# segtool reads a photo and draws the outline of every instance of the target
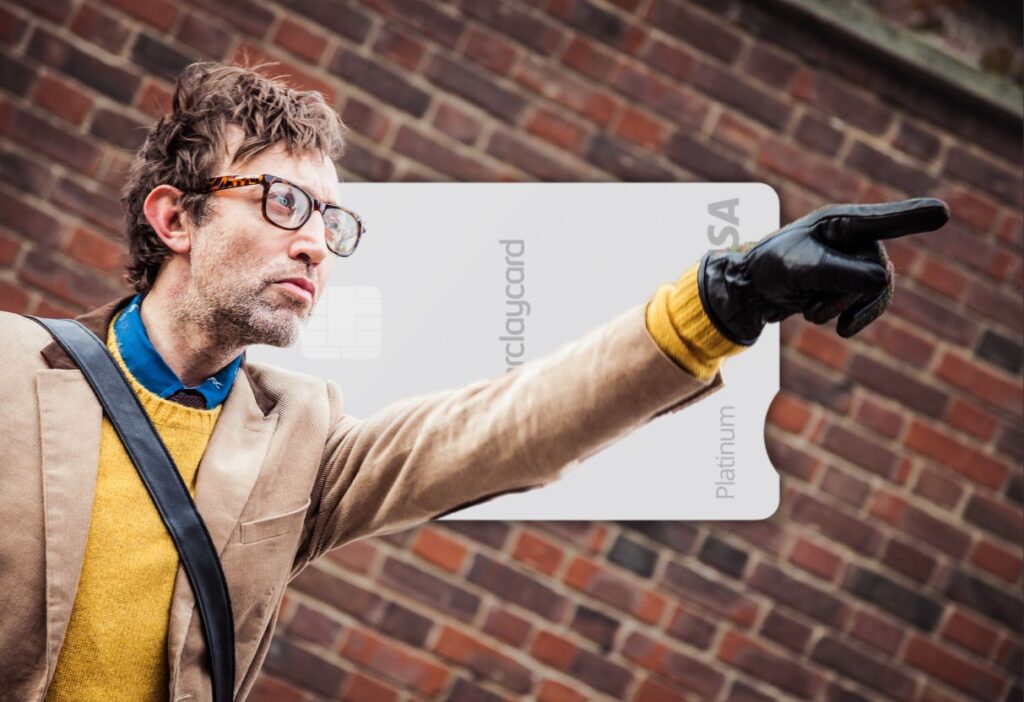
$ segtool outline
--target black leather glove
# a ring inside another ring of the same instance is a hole
[[[749,346],[756,341],[766,323],[777,322],[799,311],[812,323],[821,324],[838,315],[837,332],[846,339],[858,332],[888,309],[894,289],[894,271],[881,240],[938,229],[949,220],[949,209],[941,199],[917,198],[895,202],[872,204],[835,204],[822,207],[755,242],[727,249],[710,251],[703,255],[698,273],[698,291],[705,310],[714,326],[733,343]]]

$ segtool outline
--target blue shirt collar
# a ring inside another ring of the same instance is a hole
[[[162,398],[167,398],[182,389],[194,390],[203,396],[208,409],[214,409],[225,400],[232,386],[243,358],[242,353],[217,373],[195,387],[185,386],[163,359],[149,340],[140,312],[144,293],[138,293],[126,306],[113,325],[120,353],[129,371],[142,386]]]

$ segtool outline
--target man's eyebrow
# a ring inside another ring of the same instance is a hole
[[[307,184],[299,182],[297,181],[291,181],[319,200],[328,204],[338,205],[330,199],[324,198],[321,194],[317,192]]]

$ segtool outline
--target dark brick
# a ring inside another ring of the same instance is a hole
[[[471,621],[480,607],[481,599],[477,595],[393,557],[387,557],[381,570],[380,579],[381,583],[430,606],[447,615],[453,616],[464,621]]]
[[[941,143],[939,137],[932,131],[903,117],[900,122],[899,130],[894,141],[894,146],[907,153],[929,162],[937,156]]]
[[[346,170],[364,176],[369,182],[385,182],[390,180],[394,172],[394,165],[387,159],[379,156],[353,141],[350,140],[346,142],[345,152],[339,164]]]
[[[680,130],[675,133],[664,148],[665,155],[675,163],[699,176],[718,182],[747,181],[752,179],[751,173],[732,155],[728,155],[721,149],[712,147],[696,138],[687,130]]]
[[[923,383],[891,367],[865,356],[857,355],[850,362],[847,375],[853,380],[864,385],[881,394],[898,401],[914,410],[938,419],[944,415],[948,401],[947,394]]]
[[[0,224],[13,231],[22,234],[30,241],[44,247],[55,247],[60,240],[61,226],[59,221],[28,203],[23,198],[12,196],[0,190]]]
[[[998,623],[1013,630],[1020,630],[1024,620],[1024,606],[1021,601],[1019,591],[1011,595],[969,574],[951,570],[943,592],[952,599],[969,607]]]
[[[982,189],[1019,208],[1024,203],[1022,193],[1022,181],[1021,174],[1010,170],[995,162],[976,154],[958,144],[951,147],[947,155],[943,174],[958,177]]]
[[[814,586],[791,577],[778,568],[761,562],[749,578],[749,585],[774,599],[815,619],[835,627],[841,627],[848,616],[849,610],[843,601]]]
[[[467,156],[463,155],[406,125],[401,125],[392,146],[396,152],[409,157],[437,171],[450,176],[458,180],[475,182],[496,180],[495,173],[487,166]]]
[[[450,48],[454,47],[458,42],[465,25],[462,20],[440,10],[438,4],[425,2],[421,0],[389,0],[389,2],[378,5],[380,9],[407,24],[438,43]]]
[[[580,176],[579,170],[572,168],[564,157],[549,155],[546,151],[534,146],[527,140],[521,138],[512,132],[496,129],[492,134],[486,149],[488,154],[501,161],[509,164],[543,181],[556,182],[570,182],[578,180]]]
[[[331,32],[349,39],[358,44],[363,42],[369,33],[373,21],[364,13],[352,7],[349,3],[339,0],[283,0],[283,4],[294,10],[296,14]]]
[[[1019,469],[1011,475],[1005,490],[1005,496],[1018,504],[1024,505],[1024,478]],[[1021,431],[1018,427],[1017,431],[1020,435]]]
[[[879,574],[853,565],[848,571],[844,583],[844,588],[859,597],[926,631],[933,631],[942,613],[942,606],[935,601],[903,586]]]
[[[300,604],[287,627],[287,636],[306,640],[325,648],[333,648],[336,644],[343,628],[341,624],[316,610]]]
[[[125,45],[130,34],[129,28],[119,19],[107,12],[92,4],[82,3],[71,25],[72,31],[77,34],[100,46],[113,54],[119,54]]]
[[[863,142],[855,142],[845,160],[846,165],[858,169],[876,181],[896,188],[913,197],[925,196],[936,190],[939,184],[938,180],[918,169],[900,162]]]
[[[706,606],[724,615],[741,626],[751,626],[756,615],[758,607],[755,601],[717,579],[710,579],[692,569],[670,560],[661,582],[680,596],[687,600]]]
[[[715,636],[716,626],[713,622],[691,611],[679,609],[666,628],[667,633],[700,649],[706,649],[711,643]]]
[[[379,616],[367,621],[373,624],[382,632],[420,648],[424,648],[426,640],[433,625],[433,620],[417,613],[397,603],[389,602],[384,607]]]
[[[795,136],[797,140],[815,150],[827,155],[834,155],[842,144],[844,135],[842,131],[833,127],[823,120],[805,112],[796,129]]]
[[[505,2],[496,2],[492,0],[468,0],[462,3],[462,10],[476,19],[525,44],[541,54],[549,55],[556,49],[562,33],[525,10]]]
[[[894,667],[878,661],[857,649],[829,635],[825,635],[815,646],[810,659],[884,694],[886,699],[903,700],[911,700],[916,690],[916,686],[913,678]]]
[[[44,17],[58,24],[62,24],[70,14],[73,4],[71,0],[21,0],[18,4],[22,9],[26,9],[34,13]]]
[[[937,562],[935,558],[919,549],[915,546],[898,539],[894,538],[888,543],[882,559],[883,563],[897,571],[922,583],[927,583],[935,569]]]
[[[131,104],[141,81],[139,76],[114,64],[103,61],[91,54],[81,51],[62,39],[40,28],[36,28],[30,40],[27,51],[28,55],[51,67],[59,70],[104,94],[122,103]]]
[[[223,59],[232,44],[233,36],[231,32],[218,23],[208,18],[189,11],[185,16],[177,33],[177,37],[181,42],[198,50],[206,57],[219,60]]]
[[[850,411],[853,382],[845,373],[835,380],[790,357],[781,366],[781,388],[795,393],[812,402],[826,407],[844,415]]]
[[[797,697],[805,699],[815,699],[823,683],[822,677],[799,660],[795,659],[791,656],[778,654],[737,633],[731,631],[726,633],[717,656],[731,665],[767,682]]]
[[[783,550],[788,544],[788,536],[785,529],[779,521],[760,520],[725,521],[717,522],[716,526],[722,528],[743,540],[749,545],[778,558],[782,556]]]
[[[346,671],[313,653],[301,648],[281,636],[273,638],[265,663],[267,670],[297,683],[303,687],[333,698],[338,694],[347,677]]]
[[[619,625],[619,621],[600,612],[579,604],[569,627],[576,631],[586,638],[600,646],[605,653],[611,650]]]
[[[123,224],[124,215],[121,204],[117,198],[95,189],[88,189],[82,185],[81,179],[62,177],[53,193],[53,203],[66,210],[70,210],[101,226],[109,231],[119,231]]]
[[[9,137],[17,143],[34,150],[87,175],[95,174],[102,152],[95,144],[60,126],[53,125],[30,112],[10,105],[0,103],[0,133]]]
[[[829,424],[821,443],[824,448],[841,457],[873,473],[892,480],[900,462],[900,456],[880,445],[843,427]]]
[[[586,0],[573,0],[568,7],[568,12],[563,14],[563,19],[571,26],[600,41],[632,53],[643,38],[638,29],[627,22],[618,14],[603,9]]]
[[[656,39],[652,41],[644,59],[648,64],[660,70],[670,76],[682,82],[687,82],[691,79],[693,70],[698,61],[695,54],[675,43],[667,43]]]
[[[36,80],[36,70],[30,66],[9,55],[5,52],[0,52],[0,87],[16,95],[25,95]]]
[[[790,106],[770,93],[747,82],[738,75],[721,69],[710,63],[700,63],[694,71],[693,83],[706,93],[776,130],[783,130],[788,121],[791,110]]]
[[[193,57],[159,40],[153,38],[140,32],[131,50],[132,59],[136,64],[150,72],[173,82],[188,64],[193,63]]]
[[[515,125],[528,103],[522,96],[494,83],[491,79],[474,69],[470,69],[440,55],[435,55],[427,69],[427,76],[439,86],[456,94],[473,103],[502,120]]]
[[[871,702],[870,698],[866,697],[854,691],[844,688],[833,682],[826,688],[825,702]]]
[[[764,694],[745,683],[737,679],[735,680],[727,698],[728,702],[776,702],[776,697]]]
[[[50,169],[27,156],[4,149],[0,153],[0,180],[4,181],[18,189],[41,198],[47,197],[54,182],[54,177]]]
[[[416,117],[422,117],[430,102],[430,94],[416,87],[398,74],[347,49],[339,49],[330,63],[329,71],[349,81],[386,102]]]
[[[1004,369],[1015,374],[1019,373],[1024,365],[1024,350],[1020,343],[1005,337],[991,330],[985,329],[975,351],[978,356],[994,363]]]
[[[608,560],[644,577],[651,577],[657,563],[657,553],[653,550],[646,547],[620,534],[617,538],[611,550],[607,556]]]
[[[1001,537],[1012,543],[1020,544],[1024,539],[1024,515],[1019,508],[1007,505],[977,493],[970,498],[963,515],[968,521]]]
[[[501,696],[462,678],[456,678],[455,682],[446,700],[449,702],[502,702],[504,698]]]
[[[682,554],[689,554],[699,532],[694,526],[680,522],[646,521],[621,521],[621,525],[637,532]]]
[[[982,272],[992,278],[1002,278],[1008,265],[1009,255],[1005,248],[991,243],[987,237],[973,227],[967,226],[961,219],[955,218],[937,231],[926,233],[929,248],[946,255],[946,259],[968,265]]]
[[[734,62],[740,53],[743,43],[740,35],[723,23],[706,17],[684,5],[678,4],[670,0],[655,0],[647,14],[648,21],[654,26],[730,64]]]
[[[635,631],[629,635],[622,648],[622,655],[631,660],[653,669],[673,682],[696,693],[699,699],[714,699],[726,681],[724,675],[703,661],[691,656],[669,649],[664,648],[661,644],[640,632]]]
[[[587,685],[616,699],[624,699],[625,690],[633,682],[633,673],[625,667],[607,660],[605,656],[596,654],[586,650],[579,649],[569,666],[567,673]]]
[[[559,621],[568,604],[567,599],[542,583],[507,566],[480,554],[476,554],[466,580],[493,593],[497,596],[552,621]]]
[[[712,104],[699,93],[689,88],[679,88],[674,84],[661,78],[649,70],[635,68],[628,64],[622,64],[614,77],[614,87],[629,96],[647,105],[671,119],[681,128],[688,127],[698,129],[703,125]]]
[[[667,169],[656,163],[653,158],[627,147],[621,142],[599,133],[591,142],[585,154],[586,160],[601,169],[625,181],[657,181],[661,182],[674,180],[673,174]]]
[[[697,555],[700,561],[722,572],[735,578],[741,578],[749,558],[746,552],[730,545],[709,533]]]
[[[834,466],[829,466],[821,482],[822,491],[858,508],[863,505],[870,491],[870,487],[868,483],[853,476]]]
[[[1024,310],[1024,299],[1019,295],[1011,294],[1002,290],[979,279],[974,279],[970,284],[967,300],[967,306],[973,311],[1004,325],[1010,329],[1018,329]],[[969,328],[974,331],[973,325]]]
[[[497,550],[502,550],[510,531],[509,527],[506,523],[491,521],[455,521],[447,520],[437,523],[442,527]]]
[[[106,108],[101,108],[96,112],[90,129],[90,133],[119,147],[133,152],[139,148],[145,140],[149,126],[141,123],[134,119]]]
[[[72,304],[84,304],[94,308],[110,301],[121,292],[97,279],[77,272],[35,251],[31,251],[26,255],[18,272],[21,280],[48,292]]]
[[[6,8],[0,6],[0,42],[10,45],[16,44],[21,38],[25,30],[27,23],[20,17],[13,14]]]
[[[760,43],[754,41],[742,71],[764,81],[777,90],[785,89],[799,69],[799,63],[795,60]]]
[[[760,632],[763,636],[780,644],[798,653],[802,652],[810,639],[812,632],[812,628],[776,610],[771,610],[761,627]]]
[[[767,454],[773,466],[781,472],[808,482],[812,481],[816,474],[819,461],[801,450],[796,448],[773,436],[767,436],[766,441]]]
[[[797,85],[796,93],[799,97],[803,97],[826,113],[833,115],[872,134],[884,134],[895,115],[892,109],[872,98],[848,87],[834,75],[819,68],[809,79],[808,85]]]
[[[275,19],[275,13],[250,0],[195,0],[195,4],[200,5],[214,14],[226,20],[231,27],[256,37],[263,37]]]
[[[962,347],[971,344],[975,338],[977,326],[975,322],[967,318],[950,305],[943,305],[902,286],[897,290],[892,301],[891,312],[931,331],[944,338],[952,341]]]
[[[883,538],[879,530],[859,517],[849,516],[843,511],[807,495],[796,493],[790,500],[789,505],[790,513],[795,521],[817,526],[821,533],[833,540],[844,544],[865,555],[875,555]]]
[[[380,621],[387,603],[378,595],[362,588],[343,578],[339,578],[315,567],[310,567],[303,570],[292,582],[292,586],[298,591],[312,596],[322,602],[365,622]]]

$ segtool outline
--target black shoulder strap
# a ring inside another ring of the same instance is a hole
[[[47,319],[26,315],[47,329],[83,372],[139,473],[168,531],[172,536],[192,588],[199,611],[210,659],[214,702],[227,702],[232,699],[235,674],[233,613],[221,565],[206,527],[171,457],[145,412],[141,404],[104,344],[90,331],[73,319]]]

